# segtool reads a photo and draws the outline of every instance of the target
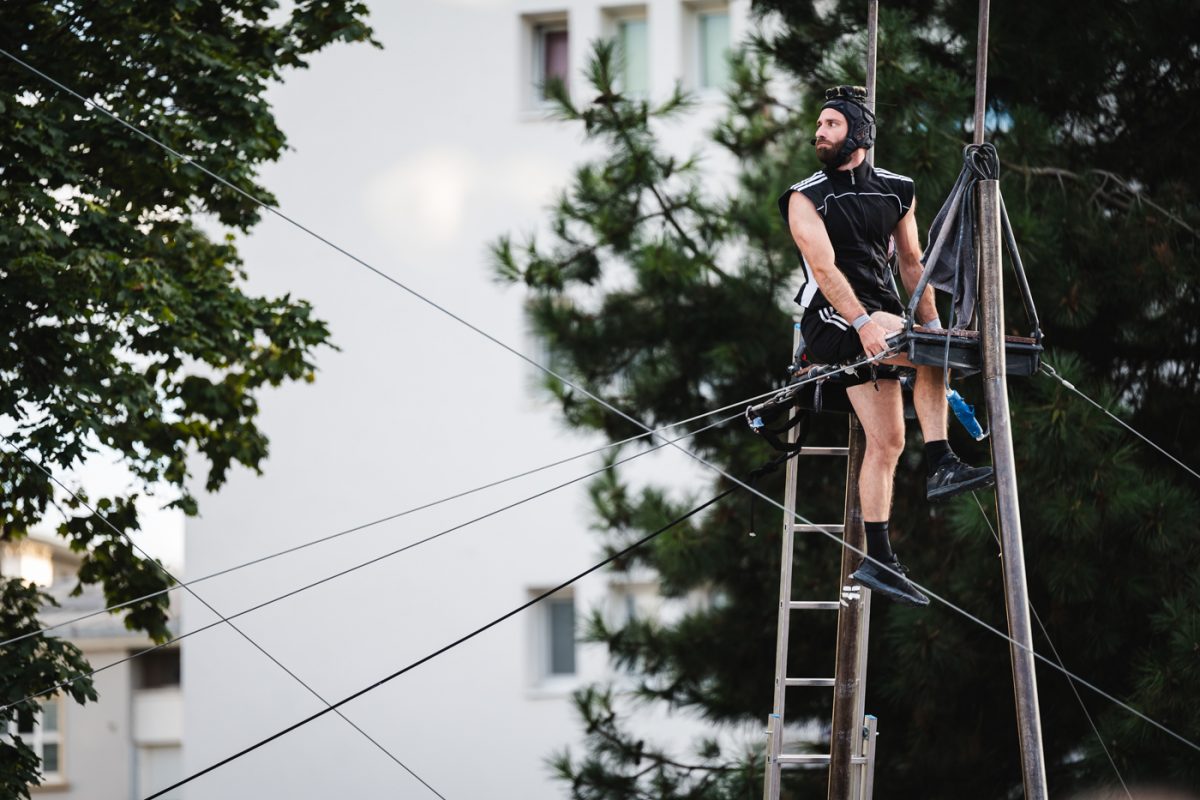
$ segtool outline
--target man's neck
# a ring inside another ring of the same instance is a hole
[[[860,148],[854,151],[847,162],[838,168],[838,171],[850,171],[861,165],[866,160],[866,149]]]

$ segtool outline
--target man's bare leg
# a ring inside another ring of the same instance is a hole
[[[902,568],[892,552],[887,537],[895,470],[904,446],[904,428],[903,405],[899,382],[887,379],[848,388],[847,395],[863,427],[866,442],[859,482],[860,499],[867,540],[867,553],[873,561],[865,559],[851,575],[854,580],[899,602],[920,606],[929,604],[929,599],[902,576]]]
[[[863,427],[867,442],[859,482],[860,497],[864,521],[885,522],[889,520],[895,469],[904,447],[904,429],[903,408],[899,382],[892,380],[883,380],[876,384],[868,383],[848,388],[847,395]]]
[[[944,370],[939,367],[913,365],[904,355],[883,360],[888,364],[915,367],[917,375],[913,395],[913,401],[925,444],[928,478],[927,496],[931,500],[945,499],[965,491],[985,488],[994,482],[991,467],[972,467],[964,463],[955,455],[948,442],[947,420],[948,414]],[[889,332],[902,330],[903,321],[899,316],[883,311],[872,313],[872,320]]]
[[[911,367],[915,366],[917,376],[913,394],[913,401],[924,441],[928,442],[947,439],[947,402],[944,387],[944,372],[940,367],[912,365],[905,356],[885,360],[885,363]],[[894,314],[880,311],[872,314],[872,319],[889,333],[901,330],[903,326],[902,318]]]

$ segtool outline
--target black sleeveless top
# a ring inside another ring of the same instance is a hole
[[[836,267],[844,274],[859,300],[868,312],[898,309],[899,300],[888,272],[890,240],[899,221],[911,208],[915,193],[913,179],[874,167],[865,161],[850,171],[822,170],[793,185],[779,197],[778,205],[786,225],[788,218],[788,204],[792,191],[801,192],[812,201],[823,220],[834,250]],[[808,314],[830,305],[819,289],[813,271],[801,252],[805,280],[795,299]]]

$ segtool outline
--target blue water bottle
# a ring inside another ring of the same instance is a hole
[[[954,414],[967,431],[976,441],[980,441],[987,436],[974,414],[974,407],[966,402],[956,389],[947,388],[947,397],[948,403]]]

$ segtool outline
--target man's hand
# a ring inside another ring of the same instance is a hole
[[[868,356],[875,356],[889,349],[886,329],[874,321],[869,321],[858,330],[858,334],[862,343],[864,352]]]

